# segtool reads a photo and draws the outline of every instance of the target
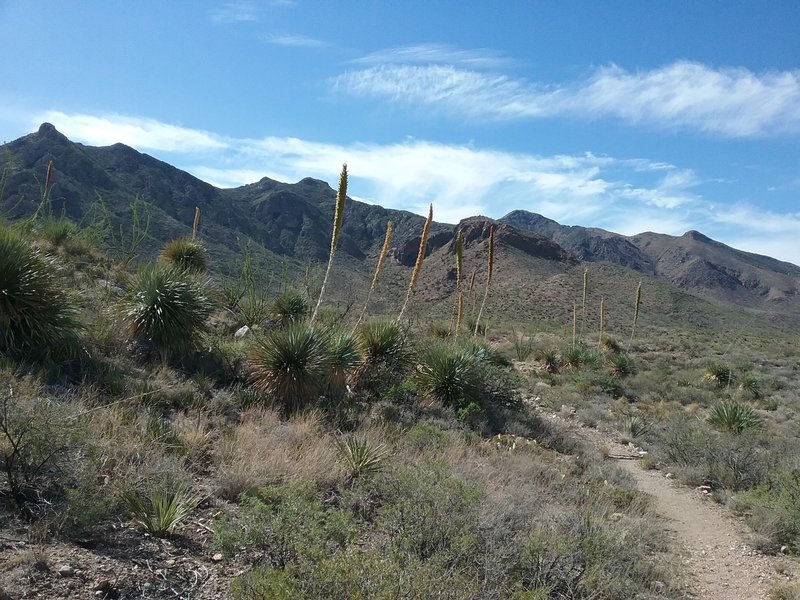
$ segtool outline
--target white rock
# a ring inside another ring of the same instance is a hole
[[[235,332],[234,337],[237,339],[241,339],[245,337],[249,332],[250,330],[249,326],[245,325],[244,326],[240,328]]]

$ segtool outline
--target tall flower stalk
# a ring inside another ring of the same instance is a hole
[[[426,251],[430,228],[433,216],[433,208],[431,203],[428,216],[423,227],[418,254],[410,282],[407,291],[406,297],[397,319],[398,323],[402,318],[409,302],[421,270],[424,260]]]
[[[586,310],[587,301],[588,281],[588,276],[589,272],[587,267],[583,274],[583,283],[582,304],[581,319],[580,334],[580,338],[583,338]]]
[[[200,208],[196,206],[192,229],[192,239],[196,239],[197,233],[199,229],[200,220],[201,212]]]
[[[359,317],[353,329],[354,332],[364,318],[366,311],[372,295],[375,289],[387,255],[390,247],[392,236],[392,222],[388,221],[383,245],[381,249],[371,285],[363,308]]]
[[[455,250],[456,252],[456,284],[457,300],[455,330],[455,335],[459,335],[463,313],[463,285],[462,281],[463,275],[463,234],[459,228],[456,238]]]
[[[482,315],[488,296],[493,273],[494,257],[494,227],[490,226],[488,245],[487,274],[483,299],[475,324],[473,335],[477,336]]]
[[[635,300],[634,315],[632,325],[631,335],[630,340],[628,346],[629,351],[634,338],[635,329],[638,319],[641,303],[641,295],[642,283],[643,282],[639,281],[635,293]]]
[[[335,207],[330,251],[328,263],[326,271],[320,291],[317,303],[311,317],[311,321],[313,324],[321,304],[327,282],[330,275],[335,252],[341,231],[343,221],[347,190],[348,176],[347,165],[343,163],[340,175]]]
[[[601,298],[600,307],[600,323],[599,336],[598,347],[602,347],[603,342],[604,326],[604,298]]]

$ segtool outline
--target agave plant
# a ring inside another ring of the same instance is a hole
[[[60,357],[70,357],[75,355],[80,347],[79,336],[82,327],[79,320],[77,306],[61,283],[55,261],[33,247],[17,233],[5,227],[0,227],[0,347],[7,352],[21,354],[31,358]]]
[[[193,237],[183,237],[167,242],[160,255],[160,260],[165,263],[181,270],[196,273],[202,273],[206,271],[208,266],[208,255],[202,243]]]
[[[739,434],[746,430],[760,425],[760,420],[751,407],[735,400],[727,400],[715,406],[712,410],[708,418],[709,423],[716,428],[721,430],[728,431],[732,433]]]
[[[133,285],[132,298],[124,304],[124,317],[132,338],[148,341],[157,349],[164,365],[171,355],[192,349],[196,344],[200,335],[207,329],[206,319],[211,313],[214,306],[209,294],[210,282],[176,268],[159,265],[144,267]]]
[[[122,495],[122,499],[136,522],[143,526],[150,534],[161,538],[169,536],[173,533],[176,527],[192,513],[199,503],[200,499],[189,487],[182,485],[173,490],[164,484],[153,487],[146,496],[137,491],[132,491]]]
[[[631,415],[626,418],[624,424],[623,423],[624,434],[628,441],[632,441],[645,435],[649,432],[650,428],[646,420],[642,417],[638,415]]]
[[[346,467],[351,480],[382,470],[384,462],[388,455],[388,449],[382,444],[372,444],[366,436],[360,437],[354,435],[343,437],[339,443],[340,456]]]
[[[476,396],[478,391],[479,377],[475,356],[462,348],[450,345],[437,345],[428,349],[421,358],[417,373],[414,379],[416,385],[420,391],[447,406],[461,407],[470,403]]]
[[[273,332],[257,341],[251,352],[250,361],[250,369],[253,382],[256,387],[268,393],[288,412],[292,412],[303,407],[316,397],[322,390],[329,372],[330,356],[325,333],[308,323],[302,322],[291,326],[286,329]]]

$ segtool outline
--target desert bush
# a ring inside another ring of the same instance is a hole
[[[251,351],[249,362],[252,380],[256,387],[268,393],[276,404],[286,412],[293,412],[307,405],[321,394],[330,368],[330,355],[325,332],[308,323],[297,323],[285,329],[272,332],[258,339]]]
[[[279,321],[282,325],[286,326],[300,321],[307,317],[310,311],[309,303],[301,293],[292,289],[287,289],[279,294],[272,302],[270,308],[270,312],[271,316]]]
[[[564,366],[573,369],[578,369],[595,365],[600,359],[600,353],[594,348],[590,348],[582,344],[577,344],[567,347],[562,354],[562,358]]]
[[[739,434],[746,430],[760,425],[760,420],[751,407],[734,400],[726,400],[716,405],[712,410],[708,418],[708,422],[717,429],[732,432],[730,433]]]
[[[57,360],[77,356],[80,348],[80,333],[82,329],[76,303],[67,291],[59,277],[55,261],[35,248],[17,233],[6,227],[0,225],[0,348],[5,352],[39,360],[50,358]]]
[[[30,381],[12,382],[4,375],[0,384],[0,472],[4,486],[19,509],[31,513],[35,512],[37,505],[61,499],[71,480],[75,462],[79,451],[85,444],[80,426],[72,420],[74,416],[69,406],[41,395],[41,390]]]
[[[195,347],[201,334],[207,329],[206,319],[211,313],[214,306],[209,294],[209,281],[160,264],[144,267],[130,289],[130,298],[123,304],[123,314],[130,334],[133,338],[151,343],[161,356],[163,365],[171,355],[188,351]]]
[[[266,486],[256,494],[243,497],[240,510],[228,514],[218,523],[214,545],[227,554],[233,554],[237,547],[255,548],[263,554],[263,563],[274,568],[282,568],[316,562],[346,546],[353,536],[355,529],[352,517],[342,510],[326,509],[316,489],[309,482],[294,482],[281,485]]]
[[[738,387],[740,391],[754,399],[759,399],[762,394],[762,388],[761,379],[755,373],[747,372],[742,377]]]
[[[168,266],[187,272],[196,273],[204,273],[208,267],[208,255],[202,243],[198,240],[188,236],[175,239],[167,243],[162,250],[159,259]]]
[[[523,333],[517,333],[515,329],[512,328],[511,333],[511,340],[516,358],[520,361],[525,361],[530,357],[534,350],[534,340],[533,336],[529,336],[526,338]]]
[[[620,352],[616,352],[608,356],[607,361],[607,368],[612,375],[620,379],[628,377],[636,374],[636,368],[633,359],[627,354]]]
[[[629,441],[633,441],[649,433],[650,427],[646,420],[642,417],[638,415],[631,415],[626,418],[623,424],[623,442]]]
[[[535,358],[546,372],[553,374],[558,373],[562,365],[562,359],[558,350],[554,348],[540,348],[534,354]]]
[[[800,553],[800,470],[783,468],[770,473],[766,482],[753,489],[736,495],[735,502],[737,508],[747,511],[749,524],[759,533],[767,536],[772,543],[773,551],[785,546],[793,553]]]
[[[393,321],[379,321],[364,324],[359,328],[360,348],[366,364],[371,365],[383,363],[398,369],[404,369],[410,361],[412,355],[407,332],[404,327]]]

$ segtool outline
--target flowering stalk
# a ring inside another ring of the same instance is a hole
[[[335,207],[331,245],[328,263],[326,271],[320,291],[318,300],[311,317],[311,323],[313,323],[320,307],[326,285],[330,274],[335,252],[342,226],[346,199],[348,178],[347,165],[343,163],[340,175]]]
[[[409,302],[424,261],[430,227],[433,215],[432,203],[429,207],[429,212],[423,228],[418,254],[410,282],[407,290],[407,294],[403,305],[397,319],[398,323],[401,320]]]
[[[379,255],[378,260],[373,278],[364,306],[358,319],[352,331],[354,331],[362,321],[364,317],[370,300],[376,286],[391,244],[392,232],[392,225],[391,221],[388,221],[386,230],[385,239]]]

